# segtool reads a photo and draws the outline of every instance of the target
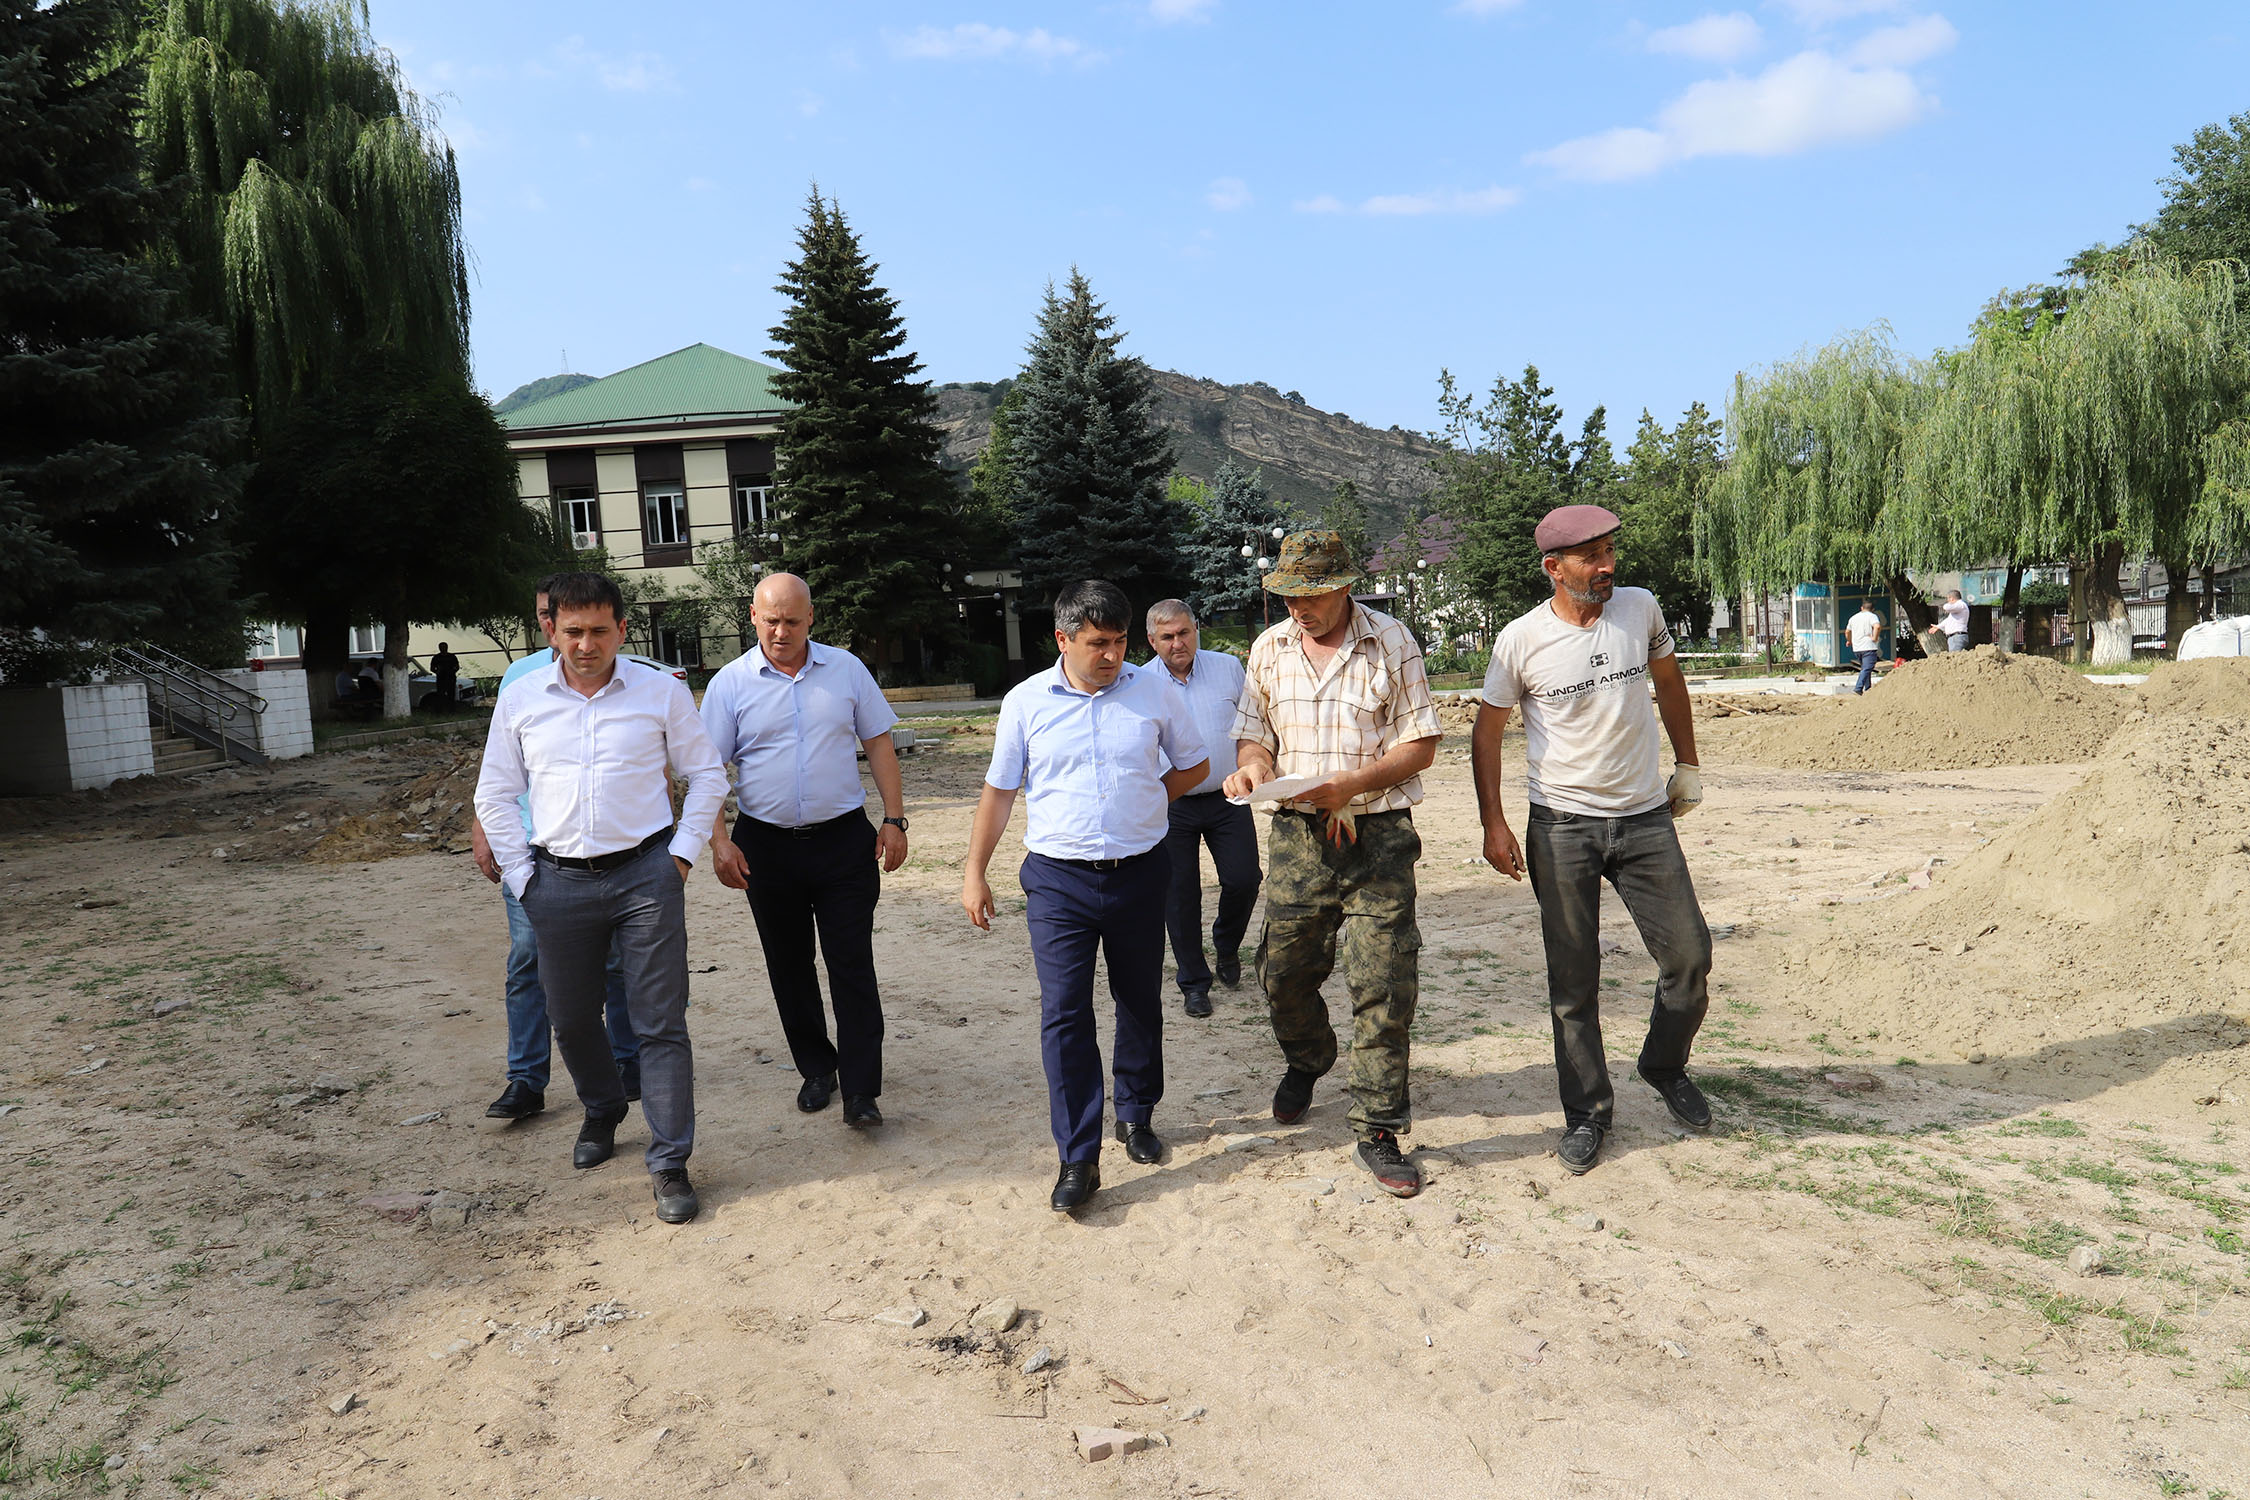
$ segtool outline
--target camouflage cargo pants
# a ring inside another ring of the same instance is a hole
[[[1354,1016],[1349,1070],[1350,1124],[1362,1140],[1377,1128],[1403,1134],[1410,1129],[1409,1033],[1418,995],[1419,932],[1415,918],[1415,869],[1422,847],[1408,811],[1359,815],[1357,840],[1338,848],[1322,836],[1320,818],[1288,811],[1274,814],[1269,841],[1265,924],[1257,955],[1257,972],[1269,1002],[1273,1027],[1288,1066],[1319,1077],[1335,1067],[1339,1043],[1320,992],[1340,956]]]

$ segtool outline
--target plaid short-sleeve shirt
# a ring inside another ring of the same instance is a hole
[[[1274,753],[1278,775],[1332,775],[1365,767],[1400,743],[1442,736],[1442,728],[1429,690],[1422,655],[1412,635],[1399,621],[1355,603],[1345,637],[1324,671],[1316,672],[1304,653],[1301,629],[1292,618],[1265,631],[1252,646],[1233,730],[1234,739],[1262,744]],[[1407,809],[1422,800],[1419,776],[1352,800],[1354,814]]]

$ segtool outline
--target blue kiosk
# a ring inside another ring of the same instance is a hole
[[[1846,622],[1864,606],[1881,618],[1880,655],[1886,660],[1895,655],[1894,606],[1887,590],[1879,586],[1800,583],[1792,588],[1791,618],[1798,659],[1831,669],[1857,665],[1846,636]]]

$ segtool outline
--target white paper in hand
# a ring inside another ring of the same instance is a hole
[[[1230,802],[1240,805],[1255,805],[1293,800],[1333,778],[1307,773],[1277,777],[1261,784],[1252,790],[1247,797],[1229,798]]]

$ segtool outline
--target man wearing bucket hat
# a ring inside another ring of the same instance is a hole
[[[1548,513],[1533,532],[1553,596],[1505,627],[1493,650],[1471,746],[1486,862],[1517,881],[1528,873],[1540,908],[1557,1068],[1566,1125],[1556,1154],[1575,1175],[1591,1170],[1613,1121],[1614,1099],[1598,1020],[1600,883],[1611,882],[1658,968],[1655,1002],[1637,1068],[1681,1124],[1700,1130],[1712,1123],[1710,1106],[1684,1069],[1705,1010],[1712,945],[1674,825],[1703,799],[1689,696],[1661,606],[1649,591],[1614,585],[1620,518],[1598,505],[1570,505]],[[1505,820],[1501,793],[1501,739],[1510,712],[1520,705],[1524,713],[1529,807],[1522,845]],[[1668,783],[1661,776],[1658,717],[1674,749],[1675,769]]]
[[[1420,1169],[1401,1152],[1398,1137],[1410,1129],[1409,1032],[1418,993],[1415,865],[1422,850],[1410,810],[1422,797],[1419,774],[1431,764],[1442,733],[1415,638],[1398,621],[1352,601],[1350,587],[1364,577],[1336,531],[1308,531],[1287,537],[1264,586],[1287,603],[1290,618],[1264,632],[1253,645],[1233,728],[1239,767],[1224,785],[1229,796],[1246,797],[1279,775],[1317,780],[1275,811],[1269,837],[1265,924],[1256,967],[1287,1069],[1272,1101],[1275,1120],[1292,1124],[1308,1110],[1315,1081],[1335,1066],[1340,1048],[1320,991],[1340,957],[1355,1019],[1348,1074],[1356,1158],[1386,1191],[1405,1198],[1421,1190]]]

